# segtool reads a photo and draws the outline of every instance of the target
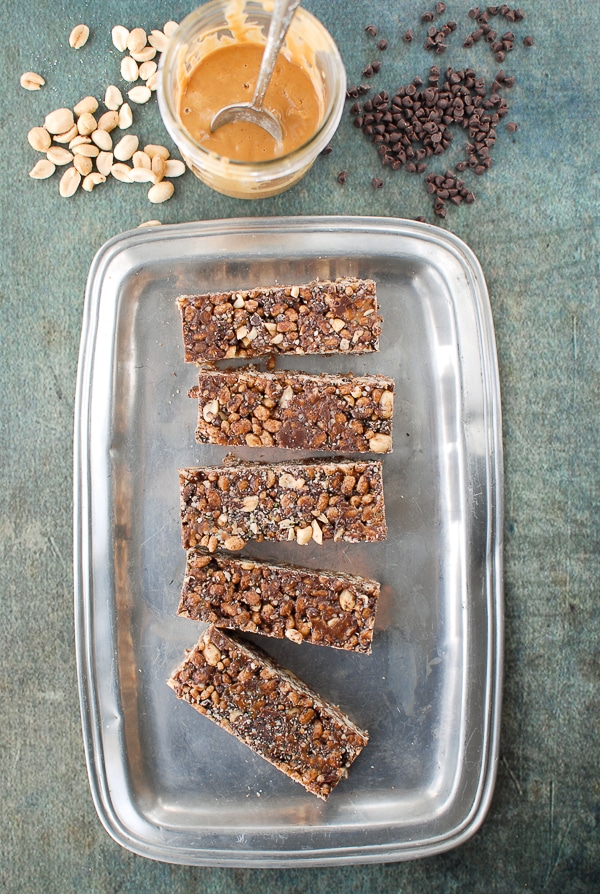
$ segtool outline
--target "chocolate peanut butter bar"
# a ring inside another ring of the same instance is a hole
[[[289,565],[272,564],[193,549],[188,551],[186,569],[178,612],[178,616],[214,624],[221,628],[235,629],[280,638],[286,637],[296,643],[307,642],[366,654],[370,653],[380,584],[376,581],[340,572],[316,571]]]
[[[195,295],[182,295],[177,299],[181,314],[185,358],[186,362],[199,362],[230,358],[290,353],[298,354],[362,353],[378,350],[381,319],[379,315],[374,281],[347,277],[331,281],[315,281],[304,285],[280,286]]]
[[[369,375],[362,376],[326,374],[312,375],[300,372],[260,372],[251,366],[235,370],[200,369],[197,384],[188,394],[198,400],[198,418],[195,438],[198,442],[235,446],[268,447],[356,452],[389,453],[392,448],[392,424],[394,393],[394,380],[385,376]]]
[[[241,550],[248,540],[295,541],[302,545],[312,541],[321,545],[325,540],[356,542],[385,540],[387,534],[381,461],[302,461],[279,463],[242,462],[233,460],[224,466],[195,467],[180,470],[182,542],[184,549],[201,546],[212,552],[221,546],[228,550]]]
[[[326,800],[335,786],[348,775],[348,770],[368,741],[368,734],[357,727],[337,706],[327,703],[311,688],[256,647],[210,625],[169,679],[168,684],[180,698],[235,737],[290,778],[321,799]]]

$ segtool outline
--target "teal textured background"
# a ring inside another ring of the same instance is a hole
[[[118,23],[150,29],[187,14],[196,4],[162,0],[94,3],[7,0],[0,8],[0,184],[1,194],[0,321],[0,693],[0,886],[6,892],[204,892],[208,894],[324,892],[592,892],[600,890],[599,681],[599,514],[598,407],[600,393],[598,103],[600,3],[523,1],[526,20],[513,28],[519,39],[502,67],[518,81],[507,94],[515,135],[500,125],[492,169],[482,178],[465,176],[477,194],[475,205],[449,209],[444,226],[465,240],[478,255],[488,283],[496,330],[504,413],[506,657],[501,752],[495,795],[486,823],[467,844],[447,854],[413,863],[281,871],[200,869],[154,863],[124,851],[107,836],[96,816],[89,793],[81,737],[74,655],[72,576],[72,441],[75,380],[85,281],[95,251],[109,238],[155,216],[165,223],[252,215],[356,214],[435,219],[422,177],[381,169],[376,153],[345,116],[328,154],[293,191],[254,204],[213,194],[189,174],[177,181],[175,197],[163,206],[149,205],[144,187],[113,182],[65,201],[58,196],[57,178],[35,182],[26,175],[38,157],[26,142],[26,132],[55,107],[73,104],[90,92],[100,98],[109,82],[123,86],[109,28]],[[465,51],[460,44],[472,26],[464,0],[448,0],[445,20],[460,24],[444,57],[425,53],[419,16],[435,2],[306,0],[305,6],[322,19],[339,44],[351,83],[360,82],[363,65],[380,55],[384,66],[372,83],[391,92],[434,65],[472,66],[489,80],[498,67],[485,43]],[[155,103],[134,110],[134,127],[143,142],[166,142]],[[69,31],[82,21],[93,31],[88,45],[77,53],[68,46]],[[27,69],[41,72],[48,84],[36,94],[21,90],[18,76]],[[430,168],[441,171],[458,160],[465,137],[455,133],[455,146]],[[363,28],[372,21],[389,41],[388,51],[378,54]],[[407,46],[400,37],[411,26],[421,38]],[[536,44],[527,51],[519,41],[530,32]],[[381,191],[370,186],[375,174],[385,180]],[[344,187],[335,179],[342,168],[349,172]]]

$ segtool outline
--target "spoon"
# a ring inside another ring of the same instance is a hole
[[[273,114],[262,107],[265,95],[272,77],[276,61],[296,9],[302,0],[276,0],[270,23],[267,40],[252,101],[228,105],[215,114],[209,127],[212,133],[226,124],[239,121],[255,124],[269,133],[277,143],[281,142],[283,134],[279,121]]]

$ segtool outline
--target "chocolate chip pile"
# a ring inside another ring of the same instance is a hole
[[[449,67],[443,72],[435,65],[430,68],[427,84],[418,76],[411,83],[398,88],[392,96],[383,89],[362,101],[358,99],[370,93],[370,86],[363,84],[349,87],[346,98],[356,100],[350,110],[354,124],[376,148],[381,164],[395,171],[403,169],[409,173],[424,174],[432,157],[441,155],[450,147],[457,127],[469,135],[465,147],[466,160],[457,162],[453,171],[428,174],[425,180],[428,193],[434,197],[433,211],[440,217],[446,217],[447,205],[471,204],[476,196],[459,175],[466,171],[480,176],[493,165],[491,151],[497,139],[500,122],[508,114],[509,108],[504,92],[514,86],[516,79],[499,70],[490,85],[471,67],[456,69]],[[516,36],[511,30],[499,35],[489,21],[499,15],[514,24],[525,18],[523,10],[502,5],[471,9],[467,15],[479,26],[464,39],[463,46],[468,49],[482,38],[487,42],[496,61],[501,62],[515,48]],[[458,23],[451,21],[438,28],[433,20],[446,12],[446,3],[438,2],[435,9],[422,13],[421,24],[428,27],[423,49],[439,53],[446,51],[448,38],[458,30]],[[371,78],[382,70],[382,62],[378,59],[363,67],[362,76]],[[378,29],[374,24],[364,28],[369,37],[377,39]],[[410,29],[402,34],[405,43],[415,40],[414,30]],[[382,178],[372,177],[372,187],[379,189],[384,185]],[[507,132],[514,133],[518,126],[514,121],[505,125]],[[388,49],[388,40],[379,39],[377,49]],[[533,38],[528,35],[522,41],[525,47],[533,46]],[[344,171],[337,177],[340,183],[347,183],[348,173]]]
[[[383,165],[389,165],[393,171],[404,167],[407,172],[421,174],[427,169],[425,159],[444,153],[453,139],[451,127],[456,124],[468,132],[469,140],[466,145],[467,161],[456,164],[459,173],[471,167],[476,175],[482,175],[493,164],[490,151],[496,140],[499,121],[508,113],[508,104],[498,91],[503,87],[511,87],[515,81],[499,71],[493,85],[493,92],[488,96],[483,78],[478,78],[474,70],[469,68],[459,71],[449,68],[442,82],[440,69],[435,65],[430,69],[429,84],[421,86],[420,79],[405,87],[400,87],[392,98],[386,91],[381,91],[361,104],[355,103],[351,109],[356,127],[361,129],[376,147]],[[438,193],[434,209],[439,216],[445,217],[445,196]],[[436,181],[428,179],[428,186]]]
[[[499,6],[489,6],[482,10],[478,6],[469,11],[469,17],[477,22],[479,27],[472,31],[462,45],[467,49],[483,38],[489,44],[497,62],[501,63],[505,61],[506,54],[514,49],[515,35],[512,31],[507,31],[498,38],[498,33],[490,23],[490,18],[497,16],[503,16],[508,22],[514,23],[522,21],[526,15],[522,9],[512,9],[506,4]],[[528,47],[533,46],[533,38],[526,36],[523,41],[524,45]]]

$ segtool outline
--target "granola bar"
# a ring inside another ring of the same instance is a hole
[[[379,315],[374,281],[347,277],[331,281],[314,281],[305,285],[281,286],[196,295],[182,295],[177,299],[181,314],[185,359],[188,363],[239,357],[255,357],[260,355],[289,353],[302,354],[361,353],[378,350],[381,319]]]
[[[348,775],[349,768],[368,741],[368,734],[360,729],[336,706],[328,703],[292,673],[281,666],[258,648],[211,626],[202,635],[197,645],[190,651],[167,682],[177,696],[248,746],[256,753],[317,797],[326,800],[335,786]]]
[[[190,389],[189,396],[198,399],[198,418],[195,438],[198,442],[235,446],[268,447],[355,452],[389,453],[392,448],[392,424],[394,393],[394,380],[385,376],[369,375],[360,376],[323,374],[315,375],[298,372],[261,372],[250,366],[236,370],[199,369],[198,386]]]
[[[229,550],[240,550],[248,540],[293,541],[304,544],[312,541],[320,545],[326,540],[355,542],[384,540],[387,536],[381,461],[301,461],[281,463],[240,462],[234,460],[221,467],[194,467],[180,470],[182,541],[184,549],[201,546],[213,553],[220,545]]]
[[[366,654],[370,653],[380,584],[376,581],[340,572],[314,571],[289,565],[271,564],[254,560],[243,560],[223,554],[211,554],[198,550],[189,550],[178,615],[192,620],[213,623],[219,627],[239,630],[280,638],[286,637],[296,643],[307,642]]]

